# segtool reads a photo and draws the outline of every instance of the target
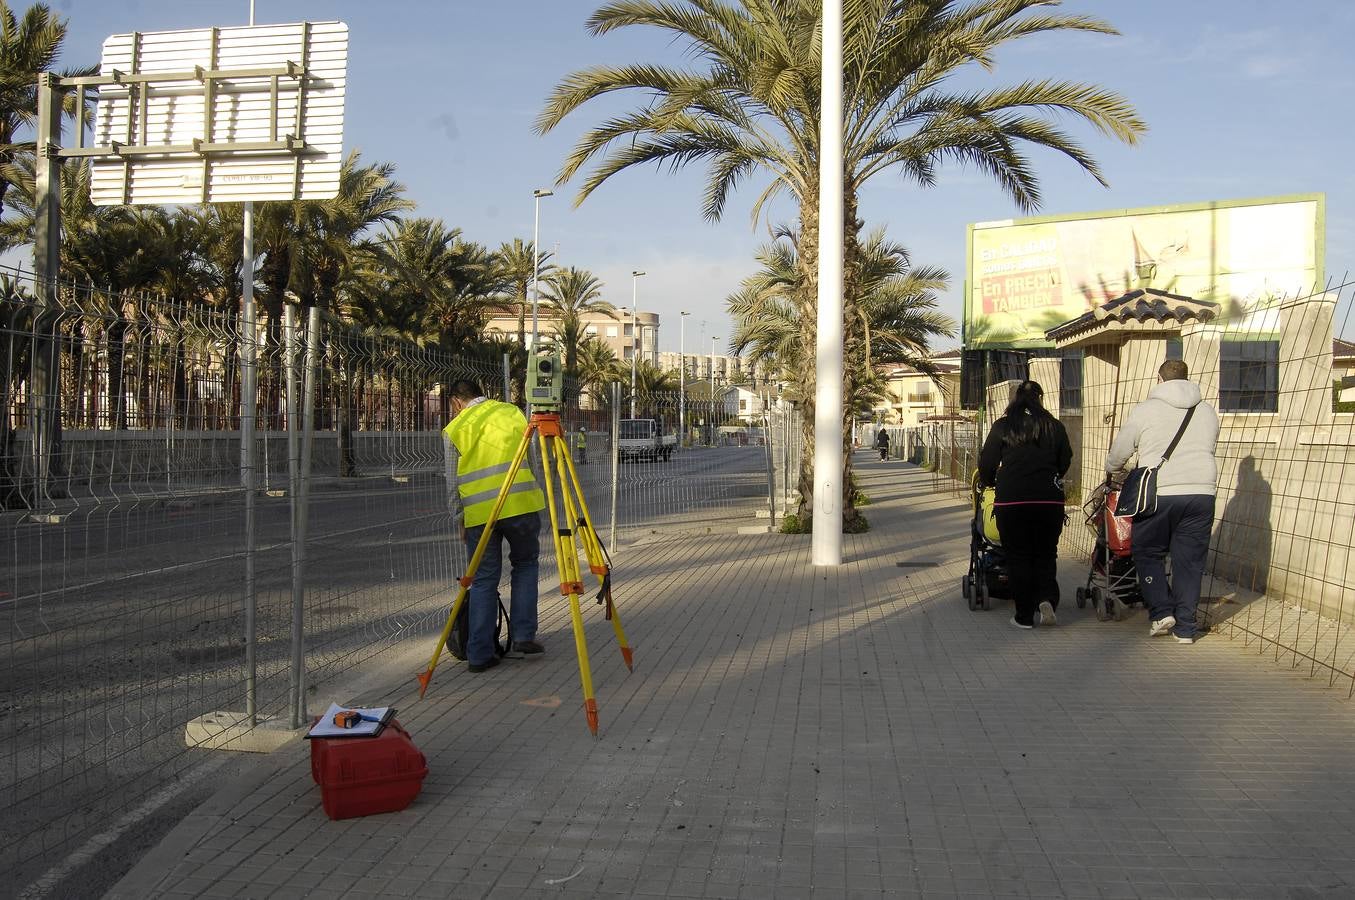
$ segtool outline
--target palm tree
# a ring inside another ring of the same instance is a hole
[[[267,342],[272,348],[282,345],[281,322],[286,293],[293,293],[305,308],[315,305],[333,315],[339,310],[341,294],[367,263],[371,249],[367,235],[371,229],[396,220],[401,212],[413,208],[413,203],[404,197],[405,186],[393,180],[395,165],[388,163],[361,165],[359,152],[355,150],[341,164],[338,193],[331,200],[263,203],[256,206],[256,252],[263,258],[258,270],[261,302],[267,317]],[[269,398],[267,409],[278,410],[283,371],[281,354],[269,354],[272,363],[260,381],[260,388]],[[351,410],[351,395],[339,404],[341,412]],[[338,387],[343,394],[351,386],[342,381]]]
[[[938,267],[914,267],[905,248],[887,240],[883,229],[877,227],[862,244],[861,287],[853,330],[861,338],[848,344],[853,352],[845,357],[846,411],[852,414],[881,388],[876,372],[881,365],[906,364],[925,372],[935,371],[927,356],[930,339],[953,335],[955,322],[937,311],[938,293],[946,287],[949,275]],[[802,402],[812,398],[794,373],[813,368],[815,346],[805,338],[804,308],[795,301],[801,292],[804,273],[797,257],[795,232],[781,228],[772,244],[759,248],[760,269],[744,281],[742,288],[726,302],[736,325],[730,344],[737,354],[746,354],[754,365],[763,364],[792,385],[792,396]],[[844,528],[858,529],[860,515],[853,506],[844,506]],[[845,477],[851,478],[851,454],[845,460]]]
[[[577,375],[577,361],[579,346],[588,337],[582,315],[589,313],[603,313],[614,316],[615,308],[611,303],[601,300],[602,282],[589,271],[572,266],[566,269],[558,269],[547,278],[547,303],[558,318],[556,329],[557,343],[563,348],[565,372],[570,375]]]
[[[4,0],[0,0],[0,213],[2,213],[7,189],[15,179],[11,166],[21,153],[32,153],[33,143],[16,143],[20,132],[33,126],[37,116],[37,83],[39,74],[51,69],[59,55],[67,32],[67,21],[53,14],[46,4],[38,3],[28,9],[20,21]],[[61,72],[65,77],[91,75],[98,71],[96,66]],[[75,99],[72,94],[64,100],[65,109],[73,116]]]
[[[556,267],[548,263],[554,254],[549,251],[543,252],[537,258],[534,243],[515,238],[510,242],[502,243],[496,254],[500,267],[500,274],[518,312],[518,341],[526,346],[526,313],[530,306],[529,290],[531,289],[534,269],[539,284],[550,276]]]
[[[590,166],[577,194],[577,204],[617,173],[646,163],[675,170],[699,161],[709,164],[702,213],[718,221],[731,191],[757,174],[771,178],[752,208],[755,221],[769,198],[788,190],[799,207],[797,262],[802,271],[793,303],[806,330],[801,339],[813,346],[817,285],[820,28],[821,5],[815,0],[614,0],[595,11],[587,26],[597,36],[630,26],[657,28],[673,36],[700,65],[684,68],[650,64],[594,67],[568,75],[554,90],[536,124],[543,134],[590,101],[619,91],[638,90],[643,98],[633,110],[616,114],[583,135],[565,161],[558,180],[563,183]],[[1094,86],[1048,79],[977,91],[951,90],[956,75],[976,65],[991,70],[995,51],[1014,40],[1049,32],[1074,31],[1114,34],[1112,26],[1091,17],[1044,12],[1049,0],[851,0],[844,11],[844,312],[847,324],[857,321],[862,277],[858,196],[870,177],[892,170],[926,188],[934,185],[940,164],[958,161],[990,174],[1021,210],[1035,210],[1040,204],[1039,181],[1025,147],[1044,147],[1066,156],[1103,185],[1106,181],[1094,159],[1075,139],[1052,123],[1060,114],[1085,121],[1104,134],[1132,145],[1146,127],[1121,96]],[[808,434],[813,422],[811,366],[797,377]],[[810,513],[812,460],[807,454],[801,480],[801,514]],[[844,343],[849,356],[860,336],[848,327]],[[844,478],[844,510],[852,500]]]
[[[609,404],[609,384],[622,379],[621,366],[614,352],[606,343],[594,336],[587,336],[579,345],[577,361],[578,369],[577,375],[580,393],[589,393],[596,408],[606,408]]]

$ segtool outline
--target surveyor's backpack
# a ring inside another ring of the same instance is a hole
[[[456,659],[466,662],[469,627],[469,597],[467,597],[454,621],[446,643],[447,650]],[[497,657],[506,656],[512,644],[511,621],[501,599],[499,599],[495,627],[494,647]]]

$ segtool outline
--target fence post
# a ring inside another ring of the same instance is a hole
[[[770,405],[770,395],[764,391],[762,399],[763,439],[768,481],[769,531],[775,531],[776,522],[775,479],[775,464],[771,436],[772,431]]]
[[[34,247],[36,300],[30,364],[29,415],[34,483],[34,508],[52,497],[52,477],[58,473],[61,436],[59,342],[56,333],[56,319],[60,300],[58,285],[60,258],[60,161],[57,154],[61,137],[61,96],[58,89],[59,79],[52,72],[39,73],[37,93],[38,114],[35,168]]]
[[[301,674],[304,663],[302,632],[301,586],[298,582],[300,503],[300,451],[297,355],[298,343],[296,309],[292,303],[285,303],[283,324],[285,384],[285,399],[288,457],[290,527],[292,572],[291,662],[289,700],[290,728],[301,728],[302,689]]]
[[[309,505],[314,437],[315,400],[318,371],[317,359],[321,333],[320,310],[313,306],[309,312],[308,334],[305,347],[304,394],[303,407],[299,425],[301,430],[300,471],[298,479],[299,492],[295,500],[296,524],[293,546],[293,631],[296,644],[293,649],[294,673],[293,679],[296,685],[296,709],[293,719],[293,728],[302,727],[308,720],[305,679],[304,608]]]
[[[242,311],[239,329],[240,385],[239,417],[240,429],[240,479],[244,492],[244,616],[246,712],[251,726],[257,724],[257,659],[256,518],[256,466],[257,452],[255,428],[257,411],[257,395],[256,344],[257,330],[253,292],[253,270],[252,225],[245,228]],[[247,203],[246,216],[252,219],[252,210]]]
[[[620,382],[612,382],[611,393],[611,442],[612,472],[610,514],[610,532],[609,543],[612,554],[616,552],[619,478],[619,426],[620,418],[621,386]]]

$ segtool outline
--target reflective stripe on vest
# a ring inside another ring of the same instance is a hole
[[[486,524],[489,518],[526,429],[526,419],[516,407],[502,402],[486,400],[465,409],[443,431],[458,449],[457,486],[464,510],[464,522],[467,527]],[[514,478],[499,514],[500,519],[535,512],[545,508],[545,500],[525,460]]]

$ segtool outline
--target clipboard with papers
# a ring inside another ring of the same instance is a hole
[[[378,737],[397,712],[394,707],[364,708],[345,707],[332,702],[325,713],[316,721],[305,735],[305,739],[321,738],[326,739],[339,738]],[[359,715],[358,721],[350,728],[335,723],[335,716],[347,712]]]

